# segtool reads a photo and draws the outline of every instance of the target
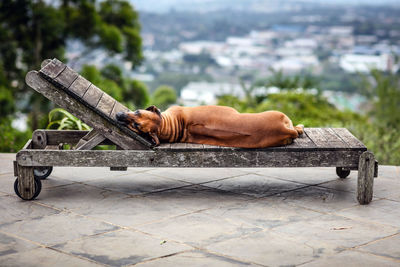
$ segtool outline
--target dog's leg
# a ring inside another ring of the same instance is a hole
[[[300,124],[299,124],[298,125],[294,127],[296,131],[297,131],[299,135],[302,135],[304,132],[304,125]]]

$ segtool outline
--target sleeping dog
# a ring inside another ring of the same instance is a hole
[[[157,146],[162,142],[167,142],[171,143],[180,142],[244,148],[261,148],[285,145],[289,144],[302,133],[304,128],[302,125],[294,126],[288,116],[278,111],[268,111],[254,114],[246,113],[240,113],[233,108],[222,106],[208,106],[188,107],[174,106],[161,113],[159,109],[154,106],[151,106],[146,109],[133,112],[117,112],[116,117],[117,121],[125,125],[133,131],[139,134],[148,134]]]

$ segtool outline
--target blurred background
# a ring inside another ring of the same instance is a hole
[[[133,110],[153,104],[164,110],[172,105],[195,106],[209,104],[229,105],[241,112],[258,112],[275,109],[285,112],[296,124],[301,123],[308,127],[346,127],[373,151],[381,164],[400,165],[400,3],[396,0],[337,0],[333,1],[313,0],[76,0],[0,0],[0,152],[17,152],[37,128],[66,129],[89,129],[64,110],[59,109],[25,84],[24,77],[29,70],[38,69],[45,58],[59,58],[106,92]]]

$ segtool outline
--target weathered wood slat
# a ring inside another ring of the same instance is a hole
[[[91,84],[90,82],[81,76],[78,76],[76,80],[73,82],[69,88],[69,90],[73,92],[75,94],[80,97],[84,97],[83,96],[86,92],[90,86]]]
[[[90,166],[94,167],[105,166],[155,167],[313,167],[317,166],[322,167],[332,167],[341,166],[350,168],[354,168],[358,166],[359,157],[363,151],[311,151],[305,152],[277,151],[237,151],[233,150],[217,151],[196,151],[148,150],[141,150],[131,151],[127,150],[119,151],[73,150],[67,151],[23,150],[17,153],[17,161],[19,165],[28,166]]]
[[[96,107],[100,100],[104,92],[101,90],[96,86],[92,84],[90,86],[82,98],[85,101],[89,104],[94,108]]]
[[[69,88],[72,83],[78,78],[78,73],[77,73],[73,70],[67,66],[54,80],[58,83],[66,88]]]
[[[365,145],[355,137],[351,134],[349,130],[345,128],[335,128],[331,129],[350,147],[355,148],[361,148],[366,149]]]
[[[343,148],[347,148],[348,146],[343,140],[338,137],[334,131],[330,128],[320,128],[318,129],[325,138],[326,142],[326,147],[332,147]]]
[[[314,144],[318,147],[323,148],[330,147],[328,143],[327,142],[325,135],[321,132],[319,128],[306,128],[305,130],[307,134],[307,135]]]
[[[77,150],[89,150],[95,147],[105,140],[105,137],[99,133],[95,130],[93,130],[80,139],[75,148]]]
[[[293,141],[293,143],[291,147],[308,148],[314,148],[315,146],[315,145],[310,139],[307,135],[307,134],[304,133],[301,135]]]
[[[107,116],[111,116],[110,115],[115,104],[116,100],[107,94],[105,93],[104,92],[96,108]]]
[[[53,60],[49,59],[46,59],[44,60],[43,60],[41,64],[41,68],[43,68]]]
[[[170,149],[171,148],[171,144],[169,143],[162,143],[155,149]]]
[[[360,156],[359,162],[358,173],[357,194],[357,198],[360,204],[364,205],[370,203],[372,199],[373,195],[373,187],[374,177],[375,161],[374,156],[371,152],[367,151]]]
[[[17,166],[18,170],[18,190],[22,198],[27,200],[32,198],[34,196],[35,192],[35,184],[33,171],[33,167]]]
[[[131,136],[129,132],[126,133],[121,129],[116,126],[87,107],[81,102],[65,93],[62,89],[58,89],[50,83],[39,76],[38,72],[32,71],[27,74],[26,79],[27,84],[34,89],[56,104],[65,109],[98,131],[105,137],[125,149],[149,149],[147,141],[141,142],[134,140],[140,138],[136,136]]]
[[[42,73],[52,79],[56,78],[66,67],[67,66],[60,61],[56,59],[53,59],[50,63],[46,64],[40,71]]]
[[[115,118],[116,113],[121,112],[128,112],[129,110],[129,109],[117,101],[115,102],[117,103],[115,103],[111,113],[110,116],[110,118],[114,120]]]
[[[182,150],[186,149],[187,145],[186,143],[172,143],[170,149],[173,150]]]

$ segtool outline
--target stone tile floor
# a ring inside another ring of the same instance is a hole
[[[51,176],[43,181],[43,190],[36,201],[22,201],[14,194],[12,162],[15,154],[0,154],[0,266],[121,266],[125,265],[150,266],[306,266],[400,266],[400,167],[381,166],[379,178],[375,179],[374,200],[369,206],[359,206],[355,198],[357,172],[352,172],[349,178],[342,180],[337,177],[333,168],[229,169],[171,169],[129,168],[127,172],[112,172],[107,168],[55,168]]]

